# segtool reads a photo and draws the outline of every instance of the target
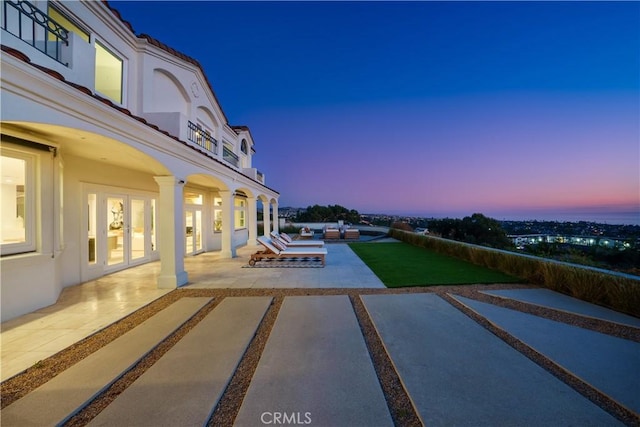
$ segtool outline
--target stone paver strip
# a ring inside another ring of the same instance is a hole
[[[316,426],[374,426],[393,425],[389,411],[354,312],[348,296],[306,296],[302,297],[286,297],[284,301],[236,420],[235,426],[253,426],[267,424],[305,424]]]
[[[459,301],[507,332],[544,355],[589,384],[636,413],[640,413],[640,343],[634,342],[535,316],[458,296],[452,296]]]
[[[56,425],[69,417],[109,385],[160,342],[173,332],[205,305],[211,298],[182,298],[128,332],[86,358],[27,395],[2,410],[2,426],[35,426]]]
[[[425,425],[430,426],[450,425],[461,426],[502,425],[525,425],[529,426],[568,425],[594,426],[619,425],[617,420],[495,336],[435,294],[367,295],[361,297],[404,384]]]
[[[640,319],[603,307],[593,304],[547,289],[512,289],[508,290],[500,290],[480,291],[486,294],[519,301],[545,307],[564,311],[590,317],[632,326],[640,329]]]
[[[148,425],[201,426],[205,424],[223,393],[272,300],[272,297],[232,297],[225,299],[156,363],[91,422],[91,426],[135,426]]]

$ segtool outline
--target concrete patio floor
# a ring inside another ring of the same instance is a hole
[[[171,291],[166,289],[156,289],[156,279],[161,264],[157,261],[111,274],[83,284],[64,289],[56,304],[2,323],[0,336],[1,352],[0,380],[4,381],[25,369],[113,323]],[[189,277],[189,283],[182,288],[228,288],[232,289],[265,288],[386,288],[373,272],[344,244],[332,244],[328,246],[327,262],[325,268],[247,268],[250,255],[262,247],[256,246],[239,247],[236,258],[221,258],[218,252],[211,252],[185,258],[185,268]]]
[[[188,319],[210,304],[218,304],[172,347],[91,421],[91,425],[205,425],[224,395],[249,346],[272,307],[276,316],[260,354],[235,419],[235,425],[268,425],[286,414],[288,422],[326,426],[393,425],[394,404],[385,393],[378,360],[374,355],[362,316],[367,317],[421,424],[436,425],[640,425],[640,329],[635,320],[556,293],[513,285],[511,290],[463,291],[465,287],[409,292],[387,289],[345,244],[329,244],[326,268],[244,268],[255,247],[240,248],[236,259],[222,259],[214,252],[184,259],[189,281],[186,295],[0,411],[1,425],[58,425],[91,402]],[[171,292],[154,288],[159,266],[157,262],[119,272],[82,285],[66,288],[56,304],[2,324],[2,381]],[[559,305],[562,313],[627,329],[624,338],[552,320]],[[262,292],[257,296],[232,296],[233,290]],[[524,312],[507,307],[502,301],[515,301],[525,307]],[[204,296],[195,295],[208,289],[222,292]],[[540,316],[524,313],[529,310],[542,310]],[[318,294],[328,287],[334,295]],[[277,294],[281,305],[273,306]],[[358,313],[359,303],[366,314]]]

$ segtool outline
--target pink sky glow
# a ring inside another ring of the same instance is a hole
[[[467,215],[478,211],[504,216],[515,211],[541,215],[543,210],[626,211],[636,224],[640,221],[640,2],[486,2],[426,1],[404,2],[159,2],[117,2],[113,3],[139,33],[146,33],[200,61],[231,123],[249,125],[257,147],[253,165],[265,173],[268,185],[280,192],[279,206],[304,207],[315,204],[339,204],[365,213],[411,212],[426,216],[442,214]],[[215,16],[215,43],[208,25],[193,25],[193,16]],[[225,18],[242,16],[241,29],[236,20]]]
[[[638,208],[640,204],[640,157],[638,121],[634,98],[611,94],[587,97],[578,101],[561,97],[519,94],[504,94],[500,97],[493,96],[434,100],[430,102],[399,106],[370,104],[301,111],[288,117],[287,134],[280,142],[285,145],[286,173],[276,166],[276,187],[282,191],[281,205],[338,204],[364,211],[395,211],[431,213],[493,211],[597,206],[603,209]],[[270,113],[264,112],[253,118],[259,129],[268,124]],[[312,133],[303,127],[312,118],[319,125]]]

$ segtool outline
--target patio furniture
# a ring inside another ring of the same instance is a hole
[[[326,240],[335,240],[340,239],[340,230],[337,228],[325,228],[323,232],[323,238]]]
[[[283,234],[273,231],[270,233],[272,240],[277,240],[283,243],[286,247],[290,248],[307,247],[323,247],[325,242],[318,240],[309,240],[295,241],[291,239],[288,235]],[[288,237],[289,239],[285,238]]]
[[[345,228],[344,231],[344,239],[347,240],[358,240],[360,237],[360,232],[358,229],[350,228]]]
[[[308,227],[304,227],[300,229],[299,236],[303,239],[312,239],[314,235],[314,231],[312,230]]]
[[[323,267],[325,264],[325,258],[328,251],[324,248],[310,247],[288,248],[279,242],[275,241],[261,235],[257,240],[265,249],[264,251],[259,251],[251,255],[249,262],[249,265],[254,266],[256,262],[266,259],[300,259],[303,263],[305,258],[316,258],[321,260]]]
[[[288,242],[292,242],[294,241],[293,238],[286,233],[282,232],[278,232],[278,235],[284,239],[284,240]]]

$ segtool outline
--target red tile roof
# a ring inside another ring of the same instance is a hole
[[[34,64],[27,55],[20,51],[8,46],[0,45],[1,51],[18,59],[58,80],[63,82],[88,96],[93,98],[122,113],[137,120],[142,123],[188,147],[205,155],[212,160],[237,173],[240,173],[230,166],[214,157],[209,152],[201,150],[194,146],[183,141],[178,137],[165,130],[161,129],[156,125],[148,122],[144,118],[134,115],[127,109],[115,104],[110,100],[92,92],[90,89],[75,83],[68,81],[58,72],[38,64]],[[247,177],[261,186],[279,194],[279,192],[252,178],[247,176]]]
[[[201,64],[195,59],[176,50],[147,34],[140,34],[136,35],[132,25],[127,21],[123,19],[119,11],[112,6],[111,5],[108,0],[102,0],[102,2],[122,23],[126,25],[137,38],[146,40],[150,44],[159,48],[177,57],[198,67],[202,73],[209,88],[222,112],[226,123],[228,125],[233,129],[242,127],[248,130],[248,126],[233,126],[229,125],[228,119],[225,114],[214,90]]]

